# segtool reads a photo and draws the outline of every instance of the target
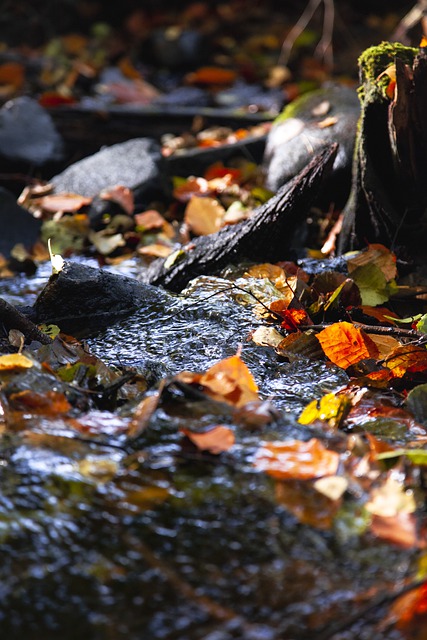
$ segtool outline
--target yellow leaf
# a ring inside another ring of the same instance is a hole
[[[33,366],[33,362],[25,356],[21,354],[7,354],[0,356],[0,371],[31,368]]]
[[[307,405],[299,417],[298,422],[306,425],[311,424],[317,420],[326,421],[332,426],[338,426],[347,410],[350,406],[350,400],[344,396],[336,396],[333,392],[325,395],[319,400],[314,400]]]

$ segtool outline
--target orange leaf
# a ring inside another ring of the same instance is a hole
[[[235,80],[237,75],[235,71],[219,67],[210,66],[212,67],[202,67],[195,71],[194,73],[188,74],[186,78],[187,82],[195,84],[202,84],[225,85],[232,84]]]
[[[208,371],[200,376],[199,383],[204,387],[209,395],[219,401],[226,402],[235,406],[240,407],[252,401],[258,400],[258,388],[251,373],[245,364],[238,355],[236,355],[222,360],[208,369]]]
[[[196,433],[186,429],[181,430],[200,451],[208,451],[213,454],[219,454],[222,452],[227,451],[234,445],[235,441],[234,433],[228,426],[219,425],[203,433]]]
[[[335,364],[340,367],[345,369],[365,359],[378,357],[378,350],[375,344],[365,333],[348,322],[338,322],[327,327],[316,336],[319,341],[326,356]]]
[[[257,451],[254,463],[257,468],[278,479],[295,479],[306,480],[323,476],[336,474],[339,462],[339,453],[326,449],[318,439],[313,438],[307,442],[295,440],[281,442],[267,442]]]

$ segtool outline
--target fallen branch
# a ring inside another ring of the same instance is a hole
[[[289,252],[292,248],[294,233],[304,223],[311,204],[318,194],[324,179],[330,173],[337,152],[338,144],[331,144],[320,153],[288,184],[283,186],[274,197],[254,211],[249,219],[232,226],[227,226],[214,234],[198,237],[182,248],[174,262],[170,265],[170,258],[157,260],[151,264],[143,275],[144,281],[177,292],[181,291],[191,279],[204,274],[217,274],[229,264],[235,264],[246,259],[262,262],[275,262],[289,257]]]

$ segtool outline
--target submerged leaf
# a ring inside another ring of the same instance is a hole
[[[266,442],[258,449],[253,463],[257,469],[279,479],[295,479],[306,480],[336,474],[338,468],[340,457],[338,453],[329,450],[317,439],[313,438],[306,442],[297,440]]]
[[[218,425],[208,431],[201,433],[197,433],[184,428],[182,431],[191,442],[201,451],[207,451],[213,454],[219,454],[229,450],[234,445],[235,441],[234,433],[228,426]]]

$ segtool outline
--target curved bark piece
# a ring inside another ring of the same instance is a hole
[[[203,274],[216,274],[228,264],[239,262],[245,259],[275,262],[286,258],[292,246],[293,235],[305,220],[311,204],[319,193],[323,180],[330,172],[337,153],[338,146],[335,142],[317,155],[291,182],[285,185],[266,203],[258,208],[249,219],[232,226],[228,226],[213,234],[199,237],[183,247],[172,264],[169,259],[159,259],[152,263],[143,276],[145,282],[162,286],[172,291],[179,292],[186,286],[191,279]]]

